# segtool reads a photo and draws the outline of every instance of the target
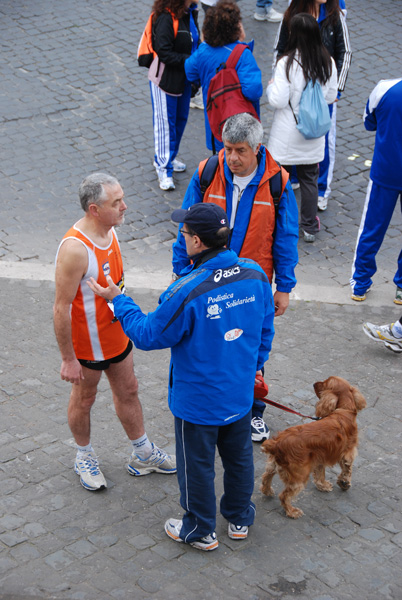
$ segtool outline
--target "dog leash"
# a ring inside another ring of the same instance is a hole
[[[268,386],[264,379],[262,375],[256,375],[255,379],[256,381],[254,388],[254,397],[260,399],[265,403],[302,417],[303,418],[308,418],[314,420],[319,420],[322,418],[320,417],[303,415],[303,414],[292,409],[286,406],[271,400],[266,397],[268,393]]]
[[[319,420],[322,418],[315,416],[308,416],[294,410],[286,406],[276,402],[268,399],[269,398],[258,398],[261,400],[265,403],[281,409],[288,412],[295,414],[304,418],[306,418],[314,420]]]

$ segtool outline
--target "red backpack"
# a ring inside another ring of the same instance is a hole
[[[239,59],[243,52],[248,46],[245,44],[237,44],[231,52],[226,62],[221,64],[218,68],[215,76],[211,79],[208,91],[206,108],[209,124],[212,132],[216,139],[222,142],[222,130],[226,120],[231,116],[241,113],[248,113],[260,120],[256,111],[251,101],[246,99],[243,94],[237,72],[235,68]]]

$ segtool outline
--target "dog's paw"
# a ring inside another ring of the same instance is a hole
[[[297,519],[303,516],[305,514],[304,513],[301,509],[294,507],[290,508],[292,509],[287,509],[285,510],[286,514],[286,516],[293,519]]]
[[[346,480],[340,479],[338,479],[337,482],[338,486],[343,490],[345,491],[349,489],[351,486],[351,482]]]
[[[274,497],[275,495],[275,493],[272,487],[269,487],[267,488],[263,486],[261,486],[260,489],[263,494],[268,497]]]
[[[326,481],[322,482],[314,482],[317,489],[322,492],[330,492],[333,490],[333,486],[329,481]]]

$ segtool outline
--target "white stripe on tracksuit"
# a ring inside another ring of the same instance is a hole
[[[158,175],[160,171],[167,168],[170,156],[170,138],[168,112],[167,108],[166,93],[152,82],[150,82],[151,96],[154,109],[153,112],[153,123],[155,147],[155,159],[157,166]]]

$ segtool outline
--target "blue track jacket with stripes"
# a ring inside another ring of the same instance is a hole
[[[115,315],[119,320],[125,332],[139,349],[151,350],[171,347],[171,357],[169,387],[169,406],[174,416],[196,424],[219,426],[229,424],[245,416],[251,409],[253,403],[255,374],[267,361],[274,334],[274,306],[271,287],[264,272],[254,261],[239,258],[234,251],[225,249],[217,253],[212,250],[211,258],[197,268],[189,267],[189,273],[172,284],[161,296],[156,311],[145,314],[130,297],[119,295],[113,300]]]
[[[387,188],[402,190],[402,145],[401,141],[402,133],[402,78],[390,80],[381,80],[370,94],[363,117],[365,128],[370,131],[376,131],[376,137],[370,177],[374,183]]]

